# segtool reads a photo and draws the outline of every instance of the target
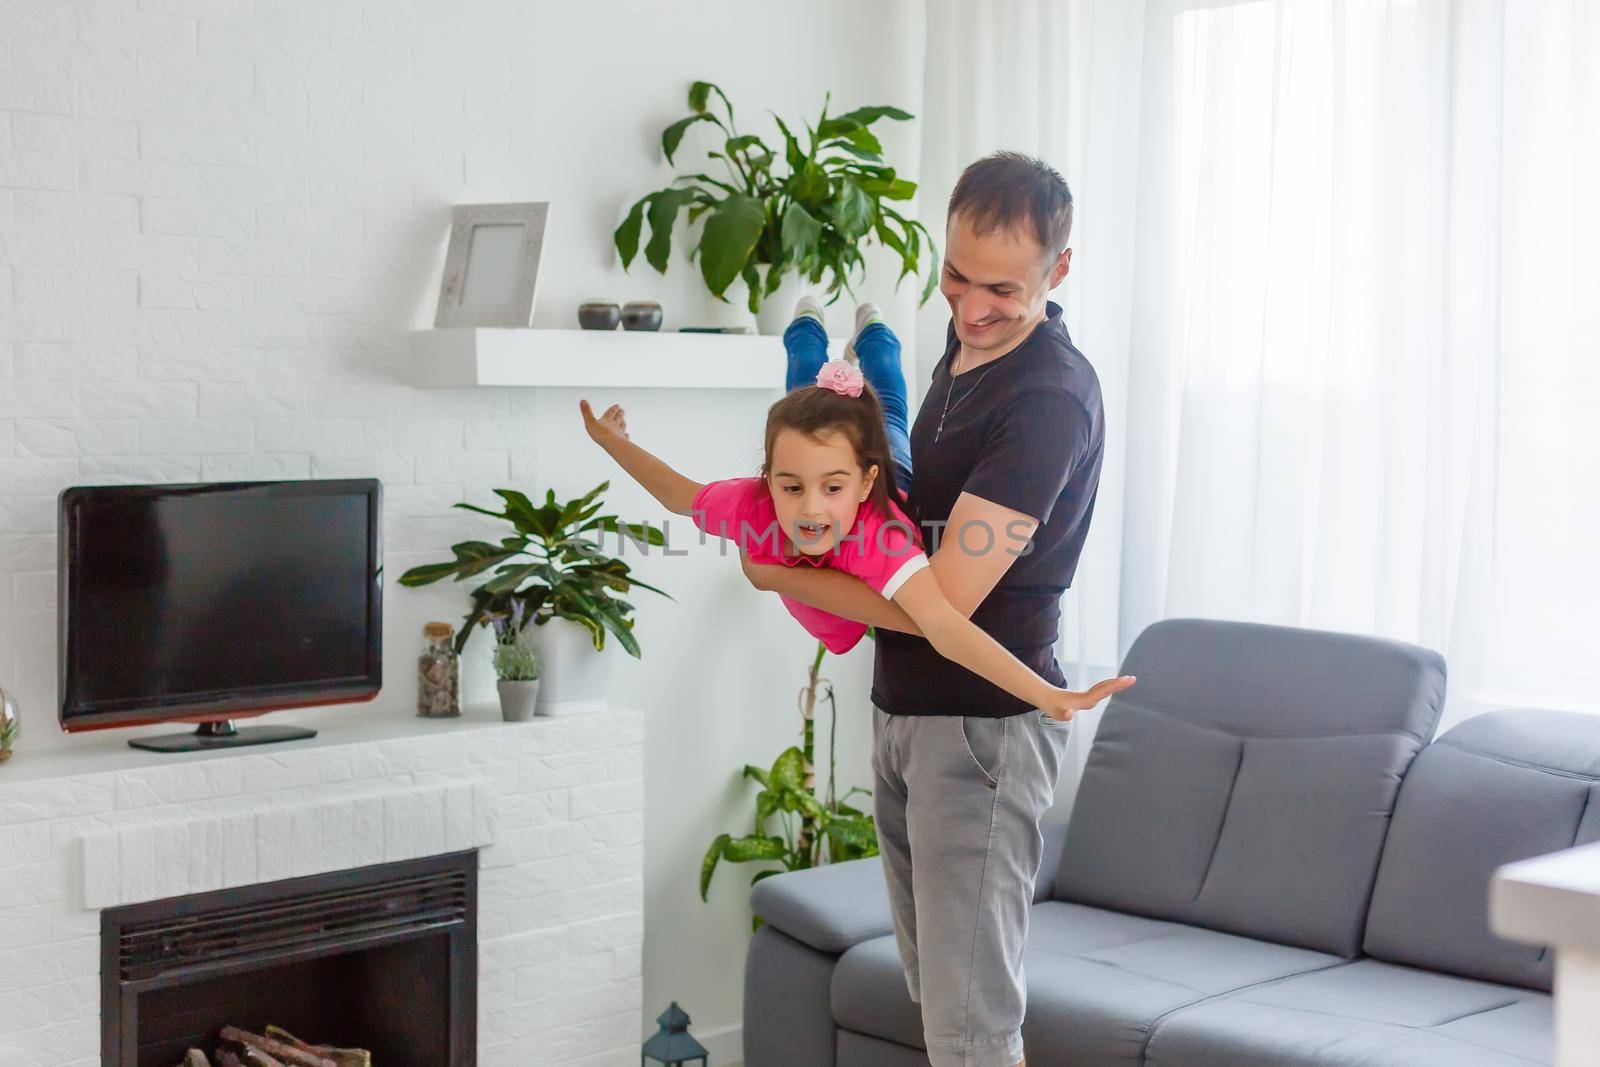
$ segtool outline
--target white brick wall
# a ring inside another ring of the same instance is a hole
[[[34,756],[83,743],[55,725],[54,494],[66,484],[246,478],[379,476],[386,490],[385,682],[373,715],[409,717],[423,620],[462,617],[462,587],[399,590],[393,577],[483,529],[452,503],[489,500],[496,483],[574,496],[611,477],[613,508],[632,519],[662,515],[577,433],[574,391],[422,391],[406,382],[407,330],[431,323],[452,203],[518,200],[552,202],[534,325],[571,327],[582,299],[659,299],[668,329],[706,318],[712,304],[680,243],[665,278],[640,265],[624,275],[608,243],[629,202],[676,173],[659,159],[659,129],[682,114],[687,83],[709,77],[725,86],[754,133],[768,107],[788,117],[814,114],[829,90],[836,109],[888,102],[921,112],[920,3],[817,0],[801,5],[726,3],[698,18],[660,1],[470,0],[0,0],[0,683],[20,697],[25,721],[13,776]],[[743,762],[765,762],[794,739],[793,701],[811,645],[776,604],[755,599],[722,559],[641,563],[642,578],[670,590],[675,602],[638,598],[644,662],[619,665],[613,696],[651,709],[651,947],[644,1029],[671,998],[681,1001],[707,1042],[739,1024],[742,961],[749,934],[746,878],[719,874],[707,906],[697,896],[697,863],[712,835],[748,821],[748,792],[733,783]],[[766,396],[619,391],[639,434],[695,478],[752,469]],[[840,765],[846,784],[867,783],[869,649],[830,667],[841,698]],[[909,328],[915,286],[893,291],[893,268],[869,249],[870,276],[860,292]],[[494,702],[485,642],[473,642],[463,683],[470,700]],[[911,175],[918,170],[916,123],[883,130],[889,155]],[[851,307],[832,308],[834,333],[845,330]],[[561,848],[561,829],[525,836]],[[275,717],[316,724],[313,712]]]
[[[418,737],[363,741],[359,726],[344,728],[344,743],[268,751],[244,749],[185,762],[0,784],[0,1067],[88,1067],[99,1064],[99,907],[480,846],[480,1065],[526,1067],[529,1040],[556,1050],[552,1064],[623,1067],[637,1062],[641,1003],[642,887],[642,714],[614,707],[598,713],[522,724],[418,722]]]

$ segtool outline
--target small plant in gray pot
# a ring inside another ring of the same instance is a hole
[[[493,661],[498,680],[497,685],[503,717],[507,721],[527,721],[535,715],[539,688],[539,657],[533,634],[523,629],[524,611],[522,602],[513,602],[512,617],[496,617],[494,621],[497,641]]]

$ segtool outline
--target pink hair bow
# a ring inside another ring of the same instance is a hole
[[[819,387],[829,389],[845,396],[858,397],[863,393],[864,378],[858,367],[846,360],[834,359],[824,364],[817,374],[816,383]]]

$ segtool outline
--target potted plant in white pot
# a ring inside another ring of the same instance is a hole
[[[497,641],[492,663],[497,675],[497,686],[503,717],[507,721],[526,721],[535,715],[539,688],[539,656],[533,633],[523,627],[524,609],[521,601],[514,601],[511,618],[496,617],[494,621]]]
[[[550,714],[586,709],[603,703],[609,673],[604,657],[612,641],[637,659],[641,652],[632,631],[634,607],[621,596],[636,588],[667,596],[663,591],[634,578],[627,563],[602,551],[602,535],[626,536],[642,546],[664,546],[663,532],[643,523],[628,523],[600,512],[607,481],[579,498],[559,504],[551,490],[537,507],[521,491],[494,489],[505,505],[499,512],[460,502],[456,507],[509,522],[514,532],[497,543],[470,541],[453,545],[454,561],[414,567],[399,578],[402,586],[424,586],[450,576],[457,582],[492,572],[494,576],[471,591],[472,606],[454,644],[460,654],[474,629],[502,619],[532,620],[539,667],[538,712]]]
[[[784,143],[776,151],[755,134],[739,133],[730,100],[716,84],[696,80],[688,90],[689,115],[667,126],[661,137],[662,152],[670,165],[689,127],[703,123],[716,127],[717,148],[706,154],[718,176],[700,172],[678,175],[676,184],[640,197],[614,232],[614,243],[625,270],[639,252],[645,224],[651,230],[642,255],[661,274],[667,270],[674,224],[683,209],[691,223],[705,218],[691,251],[709,291],[720,300],[742,293],[763,334],[781,334],[789,321],[795,300],[803,291],[821,289],[829,304],[851,289],[851,273],[863,278],[866,265],[859,246],[874,240],[891,250],[901,264],[897,281],[926,272],[918,304],[927,302],[937,280],[940,257],[932,236],[922,223],[896,210],[891,203],[910,200],[918,187],[884,162],[882,145],[871,127],[880,120],[907,121],[914,116],[894,106],[866,106],[838,115],[828,115],[828,96],[814,125],[805,121],[806,143],[778,116],[773,116]]]

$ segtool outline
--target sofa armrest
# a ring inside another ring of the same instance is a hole
[[[820,951],[839,955],[857,943],[892,933],[892,920],[880,858],[875,857],[790,872],[761,880],[751,891],[751,907],[760,918],[781,932]]]

